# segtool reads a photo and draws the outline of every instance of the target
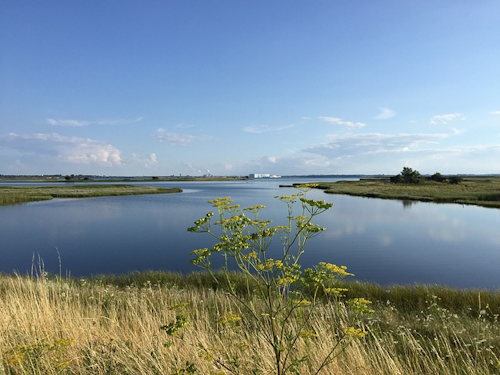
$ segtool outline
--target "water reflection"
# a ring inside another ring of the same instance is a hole
[[[191,250],[211,245],[208,236],[186,232],[193,222],[214,209],[206,201],[217,197],[230,196],[238,203],[248,207],[257,204],[267,205],[260,218],[274,220],[275,224],[282,224],[286,219],[286,206],[273,196],[294,193],[294,188],[278,188],[284,181],[237,181],[233,182],[200,182],[177,184],[165,183],[166,186],[178,186],[184,189],[183,194],[98,198],[79,200],[56,200],[25,205],[0,207],[0,271],[29,271],[33,254],[40,253],[49,271],[58,272],[57,248],[61,255],[64,269],[76,276],[104,273],[121,273],[136,270],[157,269],[189,272],[195,269],[189,262]],[[317,218],[317,223],[328,228],[321,235],[311,240],[309,249],[302,258],[305,266],[310,266],[322,260],[348,266],[358,279],[373,281],[385,284],[398,283],[438,283],[461,287],[500,287],[499,267],[500,263],[500,210],[491,210],[479,207],[454,205],[440,205],[428,203],[407,204],[396,201],[332,195],[317,190],[310,192],[310,198],[324,200],[334,203],[333,208]]]
[[[417,202],[413,200],[404,199],[402,200],[399,201],[403,204],[404,209],[405,208],[409,208],[415,204],[417,203]]]

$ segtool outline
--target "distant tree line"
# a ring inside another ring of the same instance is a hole
[[[69,175],[64,176],[64,177],[66,181],[83,180],[89,180],[89,177],[80,175],[76,176],[73,174]]]
[[[400,174],[397,175],[390,178],[391,183],[408,184],[419,184],[425,181],[433,181],[443,183],[457,184],[463,181],[463,178],[459,176],[452,176],[444,177],[441,173],[437,172],[431,176],[427,177],[421,175],[418,171],[413,169],[409,167],[404,167]]]

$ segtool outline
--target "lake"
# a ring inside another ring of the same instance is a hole
[[[274,225],[284,224],[286,205],[273,197],[295,193],[294,188],[280,188],[279,184],[290,184],[294,182],[311,182],[299,179],[264,179],[258,180],[219,182],[157,182],[136,184],[183,188],[184,192],[179,194],[128,196],[82,199],[58,199],[21,205],[0,207],[0,271],[9,273],[15,271],[22,273],[30,272],[33,260],[43,259],[45,271],[59,274],[61,258],[61,273],[79,277],[108,273],[125,273],[137,270],[163,270],[187,273],[198,269],[190,264],[190,252],[198,248],[209,247],[212,243],[208,235],[186,232],[193,222],[214,209],[206,201],[220,197],[229,196],[244,207],[262,204],[266,206],[258,218],[273,220]],[[317,218],[316,223],[328,229],[311,240],[302,259],[303,266],[308,267],[323,261],[347,266],[349,271],[356,275],[355,279],[376,282],[384,285],[395,284],[441,284],[455,287],[500,289],[500,210],[454,204],[414,203],[326,194],[318,189],[308,193],[309,198],[325,200],[334,204],[333,208]]]

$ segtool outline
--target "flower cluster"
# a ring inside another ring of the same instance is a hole
[[[353,317],[344,322],[334,321],[332,325],[341,328],[346,322],[345,335],[332,335],[333,340],[345,340],[349,337],[363,337],[367,332],[352,325],[359,314],[373,311],[366,307],[370,302],[362,298],[354,299],[346,304],[340,301],[347,289],[334,286],[337,281],[354,274],[347,272],[347,267],[323,262],[312,268],[302,269],[299,261],[309,240],[326,229],[312,222],[314,218],[332,207],[331,203],[309,199],[305,195],[316,184],[296,185],[299,193],[275,197],[287,205],[287,224],[272,226],[271,221],[259,219],[259,215],[266,206],[260,205],[242,208],[227,197],[220,198],[208,201],[217,210],[217,214],[209,213],[203,218],[196,221],[189,231],[207,233],[217,241],[211,248],[204,248],[193,251],[192,263],[206,270],[219,282],[211,267],[210,259],[217,254],[222,256],[226,290],[236,301],[245,317],[261,328],[264,339],[271,347],[275,355],[277,373],[283,373],[293,365],[302,363],[303,358],[295,357],[297,340],[318,339],[310,320],[318,306],[331,300],[336,301],[335,308],[352,309],[346,316]],[[237,293],[237,287],[229,275],[230,269],[240,269],[246,281],[248,295],[256,293],[262,303],[248,302]],[[241,323],[241,317],[228,311],[217,322],[226,332],[229,327],[235,335]],[[174,333],[187,322],[178,317],[170,325],[162,327],[167,333]],[[316,374],[337,355],[338,343],[333,342],[331,351]],[[229,370],[231,361],[224,363],[214,357],[214,362]],[[338,319],[342,314],[333,313],[332,319]],[[207,348],[203,348],[204,354],[213,352]],[[271,245],[277,236],[280,243]],[[319,290],[325,300],[318,298]],[[281,253],[276,252],[281,244]]]

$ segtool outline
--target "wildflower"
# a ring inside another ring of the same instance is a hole
[[[219,318],[218,324],[219,323],[222,325],[234,325],[238,324],[241,320],[241,317],[237,315],[232,312],[228,312]]]
[[[346,295],[342,292],[346,292],[349,290],[346,288],[325,288],[324,290],[326,294],[331,294],[336,297],[343,297]]]
[[[356,312],[363,313],[373,313],[374,311],[375,310],[369,309],[367,305],[371,304],[372,302],[363,298],[354,298],[354,299],[347,301],[347,304],[353,308]]]
[[[361,329],[350,326],[351,327],[344,327],[344,330],[346,335],[355,337],[362,338],[366,335],[368,334],[368,332]]]
[[[175,335],[178,331],[189,323],[188,317],[185,315],[177,315],[175,319],[175,321],[161,327],[159,328],[164,331],[165,331],[167,335],[171,336]]]
[[[257,212],[262,209],[266,207],[267,206],[261,205],[255,205],[257,206],[253,206],[246,208],[244,208],[244,210],[249,211]]]
[[[304,338],[318,337],[318,335],[313,331],[301,331],[300,334],[301,337]]]

